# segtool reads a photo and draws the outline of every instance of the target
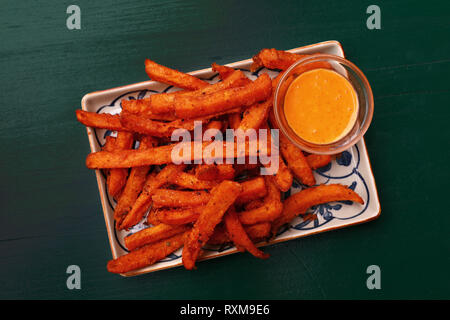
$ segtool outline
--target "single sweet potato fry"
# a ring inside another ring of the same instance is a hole
[[[202,205],[198,207],[186,208],[162,209],[155,209],[155,213],[158,220],[162,223],[170,225],[181,225],[190,223],[195,222],[198,218],[203,209]]]
[[[113,115],[104,113],[100,114],[93,112],[89,112],[82,110],[76,110],[76,116],[78,121],[86,126],[95,128],[99,128],[106,129],[114,131],[131,131],[126,128],[121,124],[119,115]]]
[[[275,234],[281,226],[291,221],[295,217],[300,214],[304,214],[308,208],[320,204],[335,201],[344,201],[344,200],[356,202],[362,204],[364,203],[363,199],[355,192],[344,185],[336,184],[332,184],[328,185],[321,185],[301,190],[301,191],[291,196],[284,200],[282,214],[274,222],[272,228],[272,233]]]
[[[232,180],[235,176],[235,170],[231,164],[201,164],[196,167],[195,173],[196,177],[200,180],[211,181],[217,181],[219,182],[225,180]]]
[[[280,151],[287,163],[288,167],[292,172],[300,181],[302,183],[308,186],[311,186],[315,184],[315,179],[312,171],[302,151],[297,147],[288,139],[287,139],[281,132],[279,136],[280,142]]]
[[[291,66],[295,62],[303,58],[308,57],[308,55],[303,55],[291,53],[286,51],[279,50],[273,49],[262,49],[258,54],[253,57],[253,63],[251,66],[251,71],[253,72],[263,66],[269,69],[276,69],[285,70]]]
[[[211,197],[210,193],[205,191],[185,191],[166,189],[159,189],[154,192],[152,197],[153,207],[157,208],[166,207],[192,207],[199,206],[207,204]]]
[[[257,103],[248,108],[244,111],[242,120],[240,123],[238,128],[244,131],[251,129],[256,129],[260,128],[262,124],[266,122],[270,110],[272,107],[273,101],[271,97],[261,103]]]
[[[273,176],[265,176],[266,185],[268,190],[268,194],[264,200],[263,206],[259,207],[253,209],[240,212],[238,215],[241,223],[246,225],[250,225],[258,223],[263,222],[273,221],[278,218],[282,211],[283,207],[281,200],[281,196],[280,192],[273,181]]]
[[[208,83],[191,75],[157,64],[157,63],[149,59],[145,59],[145,70],[148,75],[152,80],[157,81],[171,85],[181,88],[192,90],[200,89],[209,85]]]
[[[169,121],[173,121],[177,119],[174,114],[166,113],[162,113],[158,114],[153,112],[150,106],[150,98],[146,98],[142,99],[134,100],[136,99],[128,100],[122,100],[121,102],[122,110],[121,115],[128,113],[136,115],[144,116],[149,119],[156,120]]]
[[[128,169],[122,168],[124,169],[111,169],[108,176],[107,181],[108,190],[109,194],[113,197],[117,197],[124,187],[126,183],[128,174]],[[114,151],[127,150],[132,148],[133,142],[133,135],[131,132],[119,131],[114,145]]]
[[[331,162],[331,158],[332,159],[330,155],[321,155],[311,154],[305,157],[308,163],[312,170],[315,170],[319,168],[323,167],[327,165]]]
[[[250,238],[255,242],[259,241],[270,236],[271,226],[271,222],[264,222],[256,224],[253,225],[243,226],[245,231]],[[218,225],[215,229],[213,234],[208,241],[208,244],[215,245],[220,245],[231,241],[224,226]]]
[[[235,70],[236,69],[227,66],[216,64],[218,63],[212,63],[212,71],[220,73],[219,74],[219,76],[221,80],[223,80],[230,76]]]
[[[249,106],[257,102],[262,101],[268,98],[272,91],[272,86],[270,77],[266,74],[263,74],[254,81],[242,87],[232,88],[226,89],[199,97],[192,97],[176,96],[174,101],[175,113],[178,118],[191,119],[218,113],[238,107]]]
[[[171,237],[177,234],[182,233],[190,229],[190,227],[186,225],[172,226],[161,223],[155,226],[149,227],[139,231],[124,238],[125,244],[128,250],[132,251],[138,248],[148,244],[154,242]]]
[[[232,113],[228,115],[228,122],[229,128],[234,130],[238,129],[241,122],[241,113],[239,112],[235,113]]]
[[[216,225],[221,221],[224,214],[233,203],[240,193],[242,188],[238,183],[226,180],[220,183],[217,187],[213,189],[211,198],[200,214],[192,229],[189,233],[185,241],[182,256],[183,263],[186,269],[190,270],[195,267],[195,262],[200,253],[202,246],[206,244],[209,238],[212,234]]]
[[[150,135],[156,137],[171,137],[172,133],[177,129],[185,129],[189,131],[194,130],[194,120],[186,120],[179,119],[169,122],[165,122],[154,120],[149,119],[139,115],[129,113],[125,113],[121,115],[120,120],[121,123],[126,130],[140,133]]]
[[[210,189],[217,185],[219,183],[216,181],[199,180],[194,174],[192,174],[184,172],[180,172],[178,175],[173,177],[170,182],[171,183],[178,186],[186,189],[201,190],[206,189]]]
[[[278,169],[277,173],[273,176],[274,178],[274,182],[280,191],[285,192],[289,190],[293,182],[293,177],[292,173],[288,167],[286,165],[281,155],[279,155],[278,158]],[[266,166],[270,167],[270,163]]]
[[[258,249],[254,244],[247,234],[239,220],[239,219],[233,207],[231,207],[224,216],[224,221],[227,232],[229,237],[234,244],[238,247],[242,247],[254,256],[258,258],[265,259],[269,258],[269,255]]]
[[[145,150],[124,150],[111,152],[101,151],[89,154],[86,160],[86,166],[91,169],[118,168],[127,168],[148,165],[155,165],[166,164],[174,162],[172,156],[173,149],[176,148],[180,151],[179,157],[177,153],[177,159],[185,163],[200,160],[213,162],[215,160],[228,157],[247,156],[258,156],[258,154],[264,154],[270,157],[271,147],[259,141],[247,141],[239,143],[221,141],[207,142],[202,143],[203,150],[212,143],[217,144],[219,149],[222,148],[221,155],[215,153],[215,149],[212,150],[211,154],[207,155],[202,152],[195,152],[195,147],[194,142],[184,142],[152,148]],[[256,144],[256,150],[251,150],[249,146],[251,142]],[[191,150],[184,153],[184,146]],[[243,153],[238,154],[239,150],[243,150]],[[226,152],[228,148],[231,152]]]
[[[184,170],[185,165],[179,165],[169,164],[160,171],[156,176],[152,175],[149,175],[146,180],[143,190],[137,199],[130,211],[123,220],[121,224],[116,228],[119,230],[123,229],[127,229],[135,225],[140,222],[150,207],[152,203],[152,196],[155,191],[167,183],[175,175]]]
[[[185,237],[187,236],[188,230],[187,232],[178,234],[171,237],[145,246],[120,257],[114,260],[110,260],[107,265],[107,271],[114,273],[124,273],[145,267],[151,265],[160,260],[166,257],[183,246]]]
[[[114,211],[114,218],[118,224],[122,219],[124,214],[128,213],[131,209],[136,200],[141,192],[145,183],[147,175],[150,169],[150,166],[141,166],[132,168],[129,176],[123,191],[120,196]],[[147,149],[156,145],[157,141],[151,137],[145,136],[140,141],[139,149]]]
[[[242,191],[236,200],[236,204],[240,204],[247,203],[253,200],[261,198],[267,195],[267,190],[265,180],[263,177],[259,176],[259,177],[249,180],[241,182]]]
[[[143,105],[141,111],[149,111],[152,113],[156,113],[169,114],[174,112],[174,105],[176,97],[182,97],[187,99],[195,97],[202,97],[206,95],[226,89],[244,86],[245,85],[251,83],[251,80],[247,78],[243,72],[239,70],[235,70],[226,80],[205,87],[201,89],[193,91],[180,91],[169,93],[152,94],[149,98],[143,100]]]

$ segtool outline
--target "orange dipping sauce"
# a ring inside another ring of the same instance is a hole
[[[286,93],[284,103],[284,110],[286,119],[289,125],[296,134],[301,138],[306,141],[317,144],[330,144],[344,137],[354,126],[357,116],[359,106],[357,94],[349,81],[337,72],[326,69],[316,69],[300,74],[290,85]]]

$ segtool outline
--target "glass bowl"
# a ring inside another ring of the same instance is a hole
[[[324,54],[315,54],[297,61],[287,69],[281,77],[275,91],[274,98],[274,112],[276,125],[285,136],[293,143],[301,149],[307,152],[315,154],[337,154],[349,148],[358,142],[366,132],[372,120],[374,107],[373,96],[372,90],[367,79],[360,69],[348,60],[337,56]],[[347,79],[353,87],[357,95],[359,104],[355,123],[348,133],[340,139],[334,142],[327,144],[316,144],[305,140],[298,136],[289,125],[285,116],[284,109],[284,105],[285,95],[290,84],[297,77],[302,73],[319,68],[324,68],[333,70]]]

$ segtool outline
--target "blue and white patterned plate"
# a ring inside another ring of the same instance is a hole
[[[364,140],[362,140],[328,165],[315,171],[317,184],[327,184],[340,183],[348,186],[357,192],[364,200],[364,205],[344,201],[324,204],[311,208],[310,212],[314,214],[315,219],[303,219],[299,217],[293,220],[288,228],[281,230],[275,239],[269,242],[261,242],[258,246],[268,245],[334,229],[369,221],[377,218],[380,213],[380,205],[375,183]],[[131,85],[87,94],[82,98],[82,109],[91,112],[116,114],[120,112],[122,99],[141,99],[155,93],[176,91],[177,89],[155,81],[147,81]],[[128,231],[115,231],[113,214],[115,202],[107,193],[105,177],[100,170],[96,170],[96,174],[104,216],[113,257],[116,258],[127,253],[123,240],[128,234],[136,232],[146,227],[142,222]],[[321,43],[289,50],[290,52],[303,54],[322,53],[331,54],[344,57],[344,53],[339,41],[327,41]],[[181,249],[163,260],[151,266],[122,275],[129,276],[151,272],[181,265]],[[89,141],[92,152],[100,151],[106,136],[114,133],[107,130],[87,128]],[[262,73],[268,73],[272,78],[276,76],[278,72],[263,68],[253,73],[249,71],[252,60],[248,59],[228,65],[241,70],[252,80]],[[209,259],[237,252],[233,246],[207,246],[201,260]],[[219,82],[218,75],[209,68],[193,72],[192,74],[211,83]],[[294,181],[292,188],[284,195],[285,197],[300,191],[304,186]]]

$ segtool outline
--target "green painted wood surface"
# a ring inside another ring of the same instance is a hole
[[[449,142],[450,6],[448,1],[376,1],[381,8],[382,30],[367,30],[366,25],[368,1],[163,1],[128,1],[75,1],[81,7],[82,29],[71,31],[66,28],[66,9],[72,1],[56,1],[38,4],[34,1],[5,1],[0,11],[0,85],[1,89],[0,162],[0,298],[143,298],[147,299],[210,298],[298,299],[315,298],[449,298],[450,257],[448,197],[449,169]],[[125,278],[107,273],[105,266],[111,256],[94,173],[85,168],[84,161],[89,149],[85,128],[75,121],[75,112],[84,93],[147,80],[143,65],[146,57],[185,71],[206,68],[211,62],[226,63],[248,58],[264,46],[286,49],[332,39],[341,41],[348,58],[366,73],[375,94],[375,115],[366,140],[378,188],[382,209],[381,217],[374,222],[275,245],[265,249],[272,257],[262,262],[244,253],[200,263],[195,273],[178,268],[132,278]],[[72,264],[80,265],[82,273],[82,289],[70,291],[66,287],[66,267]],[[366,287],[366,267],[372,264],[380,265],[382,290],[369,291]]]

